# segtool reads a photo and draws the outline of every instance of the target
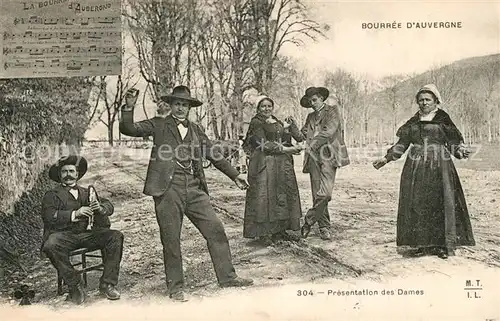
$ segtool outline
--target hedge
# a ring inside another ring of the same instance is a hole
[[[22,79],[0,80],[0,249],[22,253],[21,259],[29,260],[35,257],[40,245],[41,223],[39,206],[44,193],[53,186],[48,180],[46,173],[47,168],[59,155],[58,147],[62,142],[71,145],[79,145],[88,126],[90,107],[87,102],[91,88],[91,80],[85,77],[73,77],[71,78]],[[0,256],[0,267],[2,262]]]

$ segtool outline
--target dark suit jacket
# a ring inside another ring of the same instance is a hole
[[[78,186],[79,196],[79,200],[75,200],[73,196],[61,184],[59,186],[47,192],[42,201],[42,217],[44,225],[43,244],[47,239],[51,233],[59,231],[73,231],[76,233],[85,231],[88,225],[88,219],[83,219],[76,222],[71,222],[71,212],[80,208],[80,206],[89,206],[89,192],[88,188]],[[103,197],[98,200],[103,208],[103,213],[96,213],[94,217],[94,228],[110,228],[110,223],[108,216],[113,215],[114,208],[111,202]]]
[[[121,133],[128,136],[137,137],[153,136],[153,146],[147,171],[146,180],[143,193],[152,196],[160,196],[168,189],[176,167],[175,150],[182,143],[182,139],[176,125],[174,118],[169,115],[165,117],[157,117],[133,123],[133,111],[123,111],[119,127]],[[219,149],[214,146],[206,135],[201,127],[189,121],[188,130],[192,133],[191,146],[194,158],[193,163],[194,175],[200,179],[202,189],[208,194],[208,189],[202,164],[202,157],[210,161],[218,169],[233,180],[239,173],[223,156]]]
[[[329,165],[333,167],[340,167],[348,165],[350,162],[346,146],[344,141],[341,118],[338,106],[325,105],[319,112],[312,112],[308,114],[305,124],[300,131],[307,143],[308,148],[304,156],[304,162],[303,173],[309,173],[309,162],[315,160],[325,165]],[[290,130],[295,131],[298,129],[294,126]]]

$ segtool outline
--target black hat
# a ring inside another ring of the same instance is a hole
[[[54,164],[50,167],[49,172],[49,178],[56,182],[60,183],[60,171],[63,166],[68,165],[74,165],[77,167],[78,175],[78,179],[81,179],[85,174],[87,170],[88,166],[87,160],[84,157],[75,155],[68,155],[70,156],[65,156],[61,158]]]
[[[305,94],[301,99],[299,104],[303,107],[308,108],[312,107],[310,102],[309,100],[311,96],[318,94],[322,96],[325,101],[329,96],[329,91],[327,88],[323,87],[310,87],[306,89]]]
[[[197,99],[191,96],[190,89],[186,86],[181,85],[175,87],[170,95],[164,95],[159,98],[167,103],[171,103],[173,99],[180,99],[184,100],[189,101],[191,107],[197,107],[202,105],[203,103]]]

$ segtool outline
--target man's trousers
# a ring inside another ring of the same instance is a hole
[[[69,253],[74,250],[81,248],[87,248],[91,250],[102,250],[104,268],[100,283],[108,283],[116,286],[118,282],[118,278],[123,249],[123,234],[119,231],[105,228],[90,230],[77,233],[70,231],[52,232],[44,243],[42,249],[68,286],[76,286],[81,280],[77,272],[70,263]]]
[[[209,197],[205,191],[200,188],[200,180],[182,169],[177,169],[172,178],[170,187],[163,195],[154,197],[156,215],[160,230],[160,234],[163,250],[165,270],[168,290],[172,294],[183,290],[184,281],[180,241],[182,223],[184,214],[196,227],[206,240],[213,265],[219,283],[224,283],[237,277],[233,265],[228,240],[222,223],[216,215],[211,205]]]
[[[330,216],[328,210],[328,204],[331,199],[337,170],[337,167],[334,167],[328,163],[320,163],[310,159],[309,165],[309,169],[312,193],[313,201],[313,205],[306,214],[305,219],[306,223],[313,226],[317,221],[319,228],[330,228]]]

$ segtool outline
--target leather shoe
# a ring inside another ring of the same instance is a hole
[[[324,240],[331,240],[331,234],[330,229],[326,228],[320,228],[319,230],[320,234],[320,238]]]
[[[301,235],[303,238],[307,238],[311,230],[311,225],[307,224],[309,223],[304,223],[304,224],[301,228]]]
[[[259,237],[259,241],[262,245],[267,246],[269,246],[273,244],[273,241],[270,236],[266,235],[264,236]]]
[[[114,285],[108,283],[104,283],[99,286],[99,292],[107,297],[107,299],[112,300],[116,300],[120,299],[120,292],[116,289]]]
[[[79,305],[84,303],[86,299],[86,293],[81,284],[77,284],[77,285],[69,287],[69,293],[67,299],[75,304]]]
[[[411,256],[416,257],[420,257],[425,255],[426,253],[426,249],[424,248],[419,248],[411,254],[413,255]]]
[[[169,295],[170,298],[175,301],[180,302],[185,302],[189,301],[185,298],[183,291],[180,291],[173,293]]]
[[[238,287],[249,286],[253,284],[253,280],[249,279],[245,279],[240,277],[237,277],[229,281],[222,283],[218,284],[221,285],[219,286],[224,288],[227,287]]]
[[[436,253],[438,257],[442,259],[446,259],[448,258],[448,254],[446,249],[443,249],[441,248],[436,251],[438,253]]]

